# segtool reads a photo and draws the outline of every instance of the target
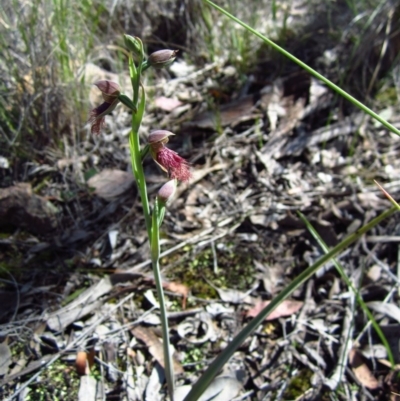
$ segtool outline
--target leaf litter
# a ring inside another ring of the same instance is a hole
[[[287,71],[272,82],[256,70],[254,83],[241,94],[238,88],[220,99],[217,89],[241,77],[237,70],[223,61],[210,63],[194,71],[182,62],[174,79],[156,78],[154,107],[144,121],[143,136],[156,126],[179,132],[180,150],[191,158],[194,176],[192,183],[178,187],[176,198],[167,211],[162,245],[164,286],[168,294],[168,308],[178,381],[176,398],[180,400],[208,364],[238,331],[305,267],[323,254],[294,212],[301,210],[316,226],[330,247],[389,205],[371,179],[378,179],[395,199],[400,190],[398,140],[358,112],[339,109],[327,88],[299,71]],[[0,289],[1,347],[2,358],[0,386],[5,397],[40,384],[40,376],[61,359],[68,375],[81,374],[78,399],[87,400],[98,397],[137,400],[164,399],[163,358],[156,301],[152,303],[154,287],[149,266],[149,249],[130,171],[126,136],[129,131],[129,115],[120,107],[110,119],[111,130],[94,141],[79,142],[62,154],[48,151],[46,163],[30,166],[28,177],[33,183],[46,173],[51,179],[38,196],[29,189],[10,186],[0,200],[3,216],[10,214],[10,198],[24,200],[18,206],[27,219],[12,221],[18,230],[0,240],[4,253],[0,261],[15,260],[14,267],[25,272],[14,287],[7,283]],[[351,293],[330,264],[285,302],[281,303],[227,363],[227,370],[217,377],[202,399],[224,400],[241,399],[318,399],[330,389],[350,396],[354,385],[363,399],[396,399],[400,382],[388,367],[387,355],[375,348],[381,343]],[[399,317],[398,302],[398,215],[371,231],[363,240],[338,258],[389,340],[396,364],[400,363],[398,344]],[[150,195],[154,196],[163,179],[151,163],[144,162]],[[100,80],[110,72],[89,65],[85,71]],[[249,281],[238,280],[249,263],[253,273]],[[398,125],[395,112],[384,107],[381,112]],[[100,173],[85,181],[92,164]],[[58,206],[58,222],[55,210],[47,208],[50,200]],[[196,280],[184,281],[195,270]],[[185,272],[178,279],[177,267]],[[39,206],[33,212],[27,205]],[[95,369],[100,375],[87,375]]]

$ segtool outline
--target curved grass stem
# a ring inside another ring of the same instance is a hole
[[[202,0],[206,3],[213,7],[226,16],[243,27],[266,43],[292,61],[297,64],[313,76],[326,84],[330,88],[349,101],[379,122],[389,130],[394,133],[400,136],[400,130],[399,130],[376,113],[335,84],[316,71],[284,49],[239,19],[235,17],[227,11],[221,7],[220,7],[209,0]]]

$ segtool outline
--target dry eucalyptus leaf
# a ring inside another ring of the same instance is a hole
[[[12,361],[11,357],[11,353],[9,348],[7,344],[4,342],[0,344],[0,376],[4,376],[7,372],[8,368]]]
[[[147,378],[144,374],[142,376],[140,370],[140,365],[138,368],[139,373],[138,374],[135,368],[135,372],[132,365],[128,364],[126,371],[125,370],[123,381],[126,382],[126,399],[129,401],[139,401],[142,399],[145,385],[141,385],[143,384]],[[135,379],[138,377],[138,380]]]
[[[206,401],[210,400],[217,401],[230,401],[237,396],[241,389],[243,384],[238,378],[234,371],[230,375],[222,375],[214,379],[206,390],[202,395],[198,401]]]
[[[103,301],[98,299],[109,292],[113,287],[109,277],[105,277],[95,284],[83,292],[71,302],[58,310],[51,313],[47,321],[48,327],[53,331],[62,331],[70,324],[78,320],[95,311],[103,305]]]
[[[189,294],[189,288],[185,285],[180,283],[174,282],[163,282],[163,288],[168,291],[170,291],[174,293],[182,295],[182,309],[186,309],[186,304],[187,298]]]
[[[183,401],[191,389],[193,387],[190,385],[183,385],[175,388],[174,395],[174,400],[177,401]]]
[[[235,304],[248,303],[252,303],[249,296],[257,287],[259,282],[255,282],[251,288],[247,292],[243,292],[235,289],[224,289],[216,287],[213,283],[206,279],[207,283],[213,288],[217,291],[222,301],[231,303]]]
[[[154,307],[159,308],[159,303],[157,299],[156,299],[152,290],[149,289],[144,292],[144,296],[149,303]]]
[[[206,111],[195,116],[191,121],[187,123],[187,126],[208,129],[214,129],[216,125],[216,116],[218,116],[218,123],[223,127],[236,123],[245,116],[251,116],[254,109],[254,100],[252,95],[248,95],[235,100],[234,100],[229,103],[222,105],[217,113],[214,111]]]
[[[233,376],[224,376],[226,375],[215,378],[199,399],[199,401],[230,401],[237,396],[242,387],[242,383]],[[183,385],[175,389],[174,398],[175,401],[183,401],[193,386],[188,385]]]
[[[390,304],[377,301],[367,302],[368,309],[369,308],[377,312],[386,315],[400,323],[400,308],[394,304]]]
[[[157,363],[156,363],[149,378],[146,388],[145,395],[145,401],[161,401],[162,399],[161,391],[165,378],[164,371],[162,367]]]
[[[360,353],[356,349],[351,349],[349,353],[349,362],[352,369],[355,375],[362,385],[371,390],[377,389],[379,386],[377,379],[373,375],[368,367],[365,363]]]
[[[87,162],[89,156],[85,155],[84,156],[80,156],[75,158],[67,158],[59,159],[57,162],[57,168],[61,170],[66,168],[72,165],[76,165],[80,167],[79,168],[83,169],[83,164]]]
[[[227,302],[229,302],[235,304],[239,304],[243,303],[243,302],[248,295],[248,293],[245,293],[241,291],[234,289],[225,289],[217,288],[217,291],[222,301]]]
[[[95,401],[96,399],[97,387],[97,382],[95,378],[91,376],[87,375],[83,375],[85,376],[81,376],[79,391],[78,396],[78,401]]]
[[[169,112],[178,107],[182,105],[182,102],[176,99],[164,97],[165,96],[161,96],[157,98],[156,98],[154,102],[156,107],[165,111]]]
[[[104,199],[109,201],[121,195],[132,187],[134,183],[134,179],[131,173],[115,169],[105,169],[98,174],[90,178],[87,182],[88,186],[94,189],[94,193],[98,196]]]
[[[265,320],[271,320],[283,317],[289,316],[297,312],[303,305],[303,301],[289,300],[284,300],[281,304],[268,315]],[[247,311],[246,317],[254,317],[258,315],[271,301],[258,301],[254,307]]]
[[[162,343],[152,330],[145,327],[138,326],[132,329],[131,331],[134,336],[144,342],[147,346],[151,355],[153,356],[162,367],[164,367],[164,355]],[[177,374],[183,373],[183,368],[181,364],[173,358],[174,372]]]
[[[380,279],[382,270],[380,266],[376,264],[375,264],[368,270],[367,275],[367,276],[371,281],[376,282]]]

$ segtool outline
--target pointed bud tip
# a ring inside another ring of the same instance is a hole
[[[125,45],[128,49],[130,51],[137,56],[142,57],[143,57],[143,45],[141,39],[138,37],[134,37],[130,35],[124,35],[124,39]]]
[[[158,130],[154,131],[149,134],[148,141],[149,144],[154,144],[162,142],[163,143],[167,143],[169,137],[174,135],[176,135],[171,132],[166,130]]]
[[[120,92],[120,87],[118,83],[112,81],[106,80],[98,80],[100,81],[96,81],[93,85],[97,86],[99,90],[103,93],[110,95],[118,96]]]
[[[174,195],[176,191],[177,185],[177,180],[173,179],[164,184],[159,190],[157,194],[159,201],[166,203],[171,200]]]
[[[148,62],[153,68],[160,69],[169,66],[176,58],[176,56],[178,52],[178,50],[163,49],[152,53],[148,58]]]

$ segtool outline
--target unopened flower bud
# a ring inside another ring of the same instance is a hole
[[[176,55],[178,52],[178,50],[163,49],[155,52],[150,55],[147,61],[150,66],[157,69],[161,69],[170,65],[176,59]]]
[[[139,37],[134,37],[130,35],[124,35],[124,38],[125,46],[135,55],[143,58],[143,46],[142,42]]]
[[[165,204],[172,199],[176,191],[177,185],[177,181],[176,179],[172,179],[163,185],[159,190],[157,194],[158,201]]]

